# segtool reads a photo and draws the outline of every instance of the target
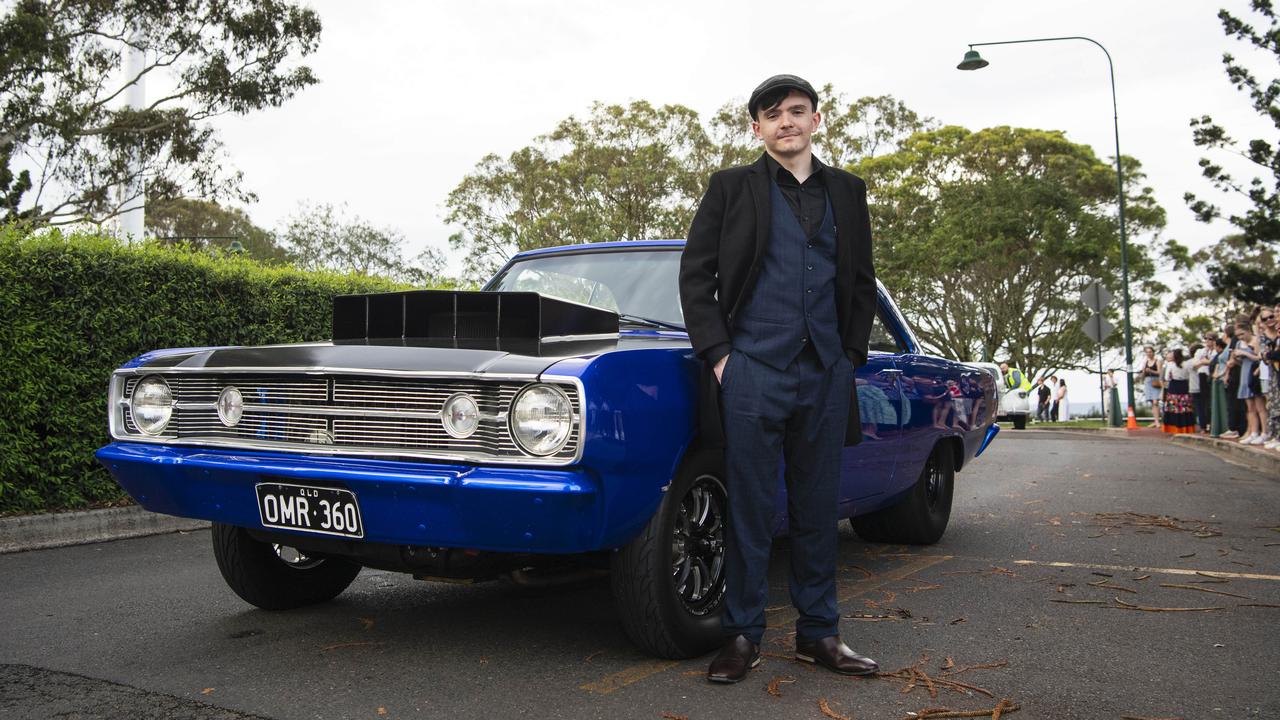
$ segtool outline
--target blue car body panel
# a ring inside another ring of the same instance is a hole
[[[600,349],[546,361],[542,374],[575,379],[582,385],[581,457],[568,466],[506,465],[256,451],[170,444],[118,441],[101,448],[96,456],[138,503],[149,510],[261,529],[254,486],[260,482],[282,481],[347,488],[357,496],[367,542],[525,553],[580,553],[621,547],[637,535],[655,513],[674,474],[696,443],[699,363],[682,331],[626,329]],[[873,352],[857,375],[864,441],[843,451],[841,516],[861,515],[897,503],[913,486],[929,455],[940,442],[953,453],[959,470],[994,438],[995,384],[987,372],[919,353],[918,344],[891,299],[881,289],[879,319],[904,352]],[[127,362],[123,368],[163,370],[176,364],[245,350],[191,348],[153,351]],[[552,253],[606,252],[644,248],[679,250],[681,241],[653,241],[542,249],[519,254],[510,262]],[[785,493],[780,470],[776,532],[786,532]],[[412,351],[401,349],[398,356],[412,360]]]

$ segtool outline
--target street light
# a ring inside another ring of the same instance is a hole
[[[1110,54],[1102,44],[1091,38],[1080,36],[1067,36],[969,44],[969,49],[956,69],[965,70],[977,70],[990,65],[974,48],[984,46],[1016,44],[1070,40],[1083,40],[1094,44],[1104,52],[1108,61],[1113,103],[1113,119],[1115,139],[1115,156],[1119,206],[1119,226],[1121,249],[1123,316],[1128,404],[1131,411],[1135,406],[1135,396],[1132,372],[1133,361],[1127,252],[1127,238],[1124,219],[1125,203],[1123,175],[1119,143],[1118,118],[1114,76],[1114,67]]]

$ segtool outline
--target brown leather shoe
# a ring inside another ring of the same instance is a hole
[[[738,635],[726,644],[709,666],[707,677],[709,681],[719,683],[736,683],[744,679],[750,669],[760,664],[761,659],[758,645],[752,642],[743,635]]]
[[[847,675],[868,675],[877,672],[879,667],[874,660],[857,654],[842,642],[838,636],[830,636],[814,641],[804,641],[797,638],[795,656],[797,660],[821,665],[837,673]]]

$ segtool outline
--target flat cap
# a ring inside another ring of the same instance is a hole
[[[785,88],[798,90],[809,96],[816,110],[818,103],[818,96],[812,85],[807,81],[795,75],[787,74],[778,74],[767,79],[754,89],[748,103],[748,111],[751,117],[755,118],[759,103],[762,96],[774,90]]]

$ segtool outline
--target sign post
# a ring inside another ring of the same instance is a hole
[[[1095,281],[1085,288],[1081,294],[1081,301],[1094,312],[1084,323],[1083,330],[1097,345],[1099,368],[1100,406],[1106,418],[1106,392],[1104,384],[1105,373],[1103,368],[1101,344],[1115,329],[1101,314],[1112,299],[1111,293],[1099,283]]]

